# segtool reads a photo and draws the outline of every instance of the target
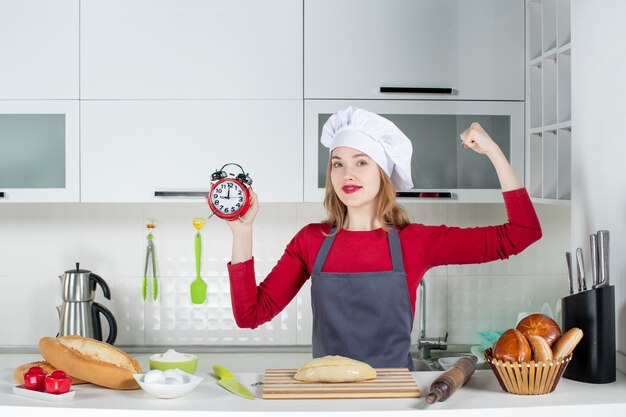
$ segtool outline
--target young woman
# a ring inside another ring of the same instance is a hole
[[[500,149],[478,123],[474,123],[460,135],[462,146],[487,156],[494,165],[502,188],[508,219],[504,225],[470,228],[425,225],[410,222],[404,211],[396,202],[395,192],[412,188],[410,160],[412,153],[411,142],[392,122],[368,111],[351,107],[333,114],[324,127],[320,142],[330,149],[325,200],[328,218],[324,223],[306,225],[292,240],[278,263],[260,285],[256,285],[252,252],[252,226],[259,209],[257,197],[253,192],[251,207],[242,220],[228,222],[233,235],[232,261],[228,264],[234,317],[239,327],[254,328],[272,319],[292,300],[307,279],[311,278],[311,296],[313,315],[313,356],[340,355],[363,361],[374,367],[414,367],[409,353],[417,287],[424,274],[432,267],[441,265],[479,263],[506,258],[519,253],[541,237],[541,228],[528,194]]]

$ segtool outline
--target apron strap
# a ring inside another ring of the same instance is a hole
[[[398,272],[404,272],[404,267],[403,262],[402,251],[398,232],[396,228],[392,227],[390,231],[387,233],[393,271]],[[329,233],[333,236],[327,236],[324,240],[322,245],[319,250],[315,260],[312,273],[321,273],[321,271],[325,262],[330,249],[334,241],[336,235],[332,235],[336,228],[332,227]]]

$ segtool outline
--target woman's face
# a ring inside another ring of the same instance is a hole
[[[335,192],[343,203],[348,207],[355,208],[373,204],[381,186],[380,172],[377,163],[364,153],[353,148],[345,147],[336,147],[331,154],[331,168],[330,172],[332,185]]]

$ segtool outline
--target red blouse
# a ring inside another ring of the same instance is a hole
[[[450,227],[445,225],[431,226],[420,224],[410,224],[399,232],[410,300],[414,315],[417,288],[424,274],[432,267],[450,264],[472,264],[504,259],[519,253],[542,236],[540,224],[526,188],[502,192],[509,222],[501,225],[469,228]],[[234,319],[240,328],[255,328],[273,318],[287,306],[310,276],[315,259],[325,237],[323,232],[329,233],[329,225],[316,223],[308,225],[301,229],[287,246],[283,255],[267,277],[257,287],[253,259],[237,264],[228,264]],[[343,229],[337,234],[322,270],[326,272],[367,272],[391,270],[392,266],[387,236],[383,229],[368,231],[351,231]]]

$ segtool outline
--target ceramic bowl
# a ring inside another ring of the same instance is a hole
[[[146,374],[134,374],[133,376],[142,389],[149,394],[157,398],[168,399],[180,397],[190,392],[198,386],[204,378],[184,372],[177,369],[183,379],[183,384],[145,383],[144,380]]]
[[[190,374],[194,374],[198,367],[198,358],[194,355],[190,354],[186,354],[193,359],[187,360],[189,361],[170,362],[161,361],[155,358],[160,357],[159,353],[154,355],[150,356],[149,361],[150,369],[152,370],[156,369],[164,371],[170,369],[178,369]]]

